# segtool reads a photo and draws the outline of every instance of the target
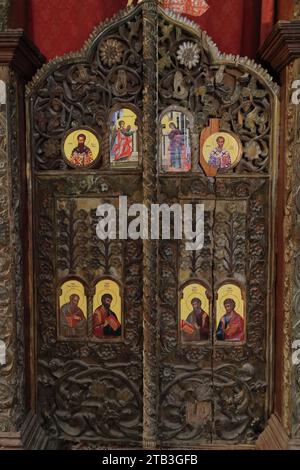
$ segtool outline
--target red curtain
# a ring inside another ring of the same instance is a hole
[[[26,15],[27,29],[30,36],[45,56],[49,59],[62,54],[80,49],[95,26],[127,5],[127,0],[50,0],[27,0]],[[201,28],[207,31],[222,52],[244,55],[254,58],[261,43],[273,26],[274,18],[274,0],[206,0],[210,8],[200,17],[191,17],[191,19],[199,24]]]

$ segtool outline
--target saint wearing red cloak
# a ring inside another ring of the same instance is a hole
[[[134,131],[131,130],[131,126],[127,126],[125,129],[125,121],[119,121],[119,127],[113,140],[112,154],[114,155],[114,161],[125,160],[129,159],[133,153],[133,137]]]
[[[223,315],[219,323],[218,328],[216,334],[217,340],[222,341],[235,341],[239,342],[244,340],[245,334],[244,330],[245,324],[244,320],[235,310],[236,303],[231,299],[226,299],[224,302],[224,306],[226,311],[225,315]]]
[[[111,338],[121,336],[121,325],[116,314],[110,309],[110,307],[112,300],[112,296],[109,294],[104,294],[101,299],[101,304],[95,311],[93,315],[93,334],[96,338],[100,339]]]

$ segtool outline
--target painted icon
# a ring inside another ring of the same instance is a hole
[[[60,288],[59,305],[59,320],[60,336],[66,338],[80,338],[86,336],[87,330],[87,300],[84,287],[80,281],[74,279],[65,281]]]
[[[127,108],[123,108],[112,113],[110,127],[110,157],[111,165],[126,166],[137,166],[139,157],[138,142],[138,121],[137,114],[132,110]]]
[[[192,342],[207,341],[210,336],[210,320],[209,316],[210,308],[210,304],[206,287],[200,283],[193,283],[186,285],[182,291],[180,303],[180,322],[181,338],[183,342]]]
[[[162,4],[164,8],[173,10],[180,13],[187,14],[191,16],[195,16],[199,17],[203,15],[209,8],[209,6],[205,0],[162,0]]]
[[[110,279],[102,279],[96,284],[95,293],[93,301],[93,335],[95,339],[113,339],[121,337],[122,332],[122,328],[121,324],[122,320],[122,301],[120,291],[120,287],[117,282]]]
[[[216,338],[218,341],[229,342],[243,342],[245,339],[245,304],[241,288],[235,284],[225,284],[218,289],[217,298],[217,325]]]
[[[92,167],[99,160],[100,148],[100,144],[98,139],[95,133],[91,129],[85,128],[81,128],[75,130],[68,133],[64,141],[63,146],[64,158],[68,165],[74,168],[83,168]]]
[[[170,110],[169,112],[165,113],[161,119],[161,141],[160,145],[161,147],[160,151],[161,157],[161,171],[175,171],[185,172],[191,170],[191,156],[190,121],[187,115],[183,112],[174,110],[175,111]]]
[[[209,167],[217,172],[225,172],[235,167],[240,161],[242,153],[242,145],[238,137],[228,132],[216,132],[204,140],[202,152],[205,161]]]

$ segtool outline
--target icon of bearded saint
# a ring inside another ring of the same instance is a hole
[[[209,8],[209,6],[205,0],[160,0],[158,3],[162,5],[164,8],[168,8],[177,12],[187,14],[191,16],[199,17],[203,15]],[[129,0],[128,5],[133,4],[133,0]],[[140,1],[137,2],[140,3]]]

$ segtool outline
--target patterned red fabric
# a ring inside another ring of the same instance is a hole
[[[127,0],[47,0],[27,0],[28,32],[43,54],[49,59],[62,54],[80,49],[94,27],[107,18],[111,16],[127,5]],[[207,31],[222,52],[243,55],[255,58],[260,43],[273,25],[274,7],[275,0],[205,0],[209,7],[201,17],[191,16],[191,19],[198,23],[203,30]],[[195,8],[199,0],[165,0],[166,3],[180,3]],[[194,8],[188,16],[195,13]]]
[[[169,8],[181,13],[188,14],[192,16],[200,17],[208,10],[209,6],[205,0],[164,0],[162,5],[166,8]]]

